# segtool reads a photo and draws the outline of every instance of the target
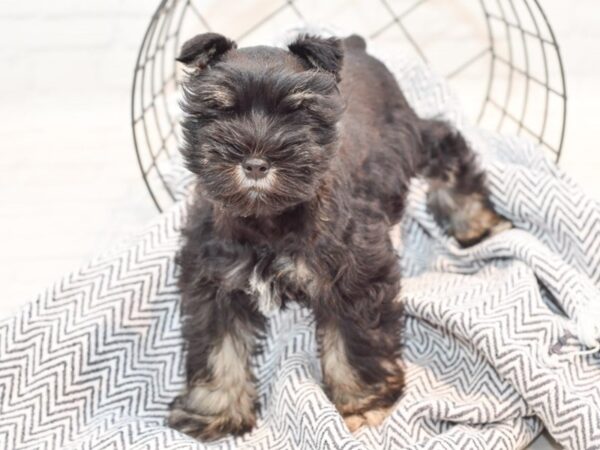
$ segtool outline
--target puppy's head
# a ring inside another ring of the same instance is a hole
[[[184,44],[177,60],[189,67],[183,86],[182,108],[185,114],[182,123],[184,139],[182,150],[188,168],[197,175],[204,194],[213,201],[219,203],[233,214],[243,216],[269,216],[310,199],[314,196],[337,148],[337,126],[342,110],[342,102],[337,85],[342,62],[342,50],[339,40],[303,35],[289,45],[287,50],[271,47],[253,47],[237,49],[235,43],[218,34],[206,33],[197,36]]]

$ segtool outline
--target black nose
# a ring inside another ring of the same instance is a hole
[[[265,160],[260,158],[249,158],[244,161],[242,165],[245,173],[247,177],[257,180],[263,178],[267,175],[270,167],[269,163]]]

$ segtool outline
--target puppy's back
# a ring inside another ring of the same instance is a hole
[[[343,40],[344,52],[344,61],[340,77],[340,90],[346,106],[342,119],[342,143],[339,154],[341,163],[347,173],[352,174],[353,191],[356,196],[378,199],[390,199],[389,204],[382,205],[383,212],[394,222],[399,219],[407,184],[414,171],[416,140],[415,125],[418,119],[406,100],[394,76],[382,62],[367,53],[365,40],[359,36],[353,35]]]
[[[367,53],[365,40],[357,35],[351,35],[343,40],[344,52],[344,62],[341,73],[340,89],[347,103],[347,111],[353,119],[359,119],[366,123],[381,123],[388,124],[394,119],[393,114],[401,111],[412,115],[412,111],[403,95],[393,75],[382,62]]]

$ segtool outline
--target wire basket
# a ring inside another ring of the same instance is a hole
[[[447,78],[460,99],[467,117],[482,127],[532,138],[558,162],[563,144],[566,115],[566,90],[563,66],[558,46],[550,24],[537,0],[240,0],[233,2],[209,0],[163,0],[154,14],[143,39],[137,60],[133,82],[131,111],[134,142],[140,170],[157,209],[163,210],[176,198],[169,168],[178,151],[179,109],[177,102],[177,89],[183,75],[175,60],[182,42],[201,32],[216,31],[236,40],[240,46],[267,43],[282,30],[307,24],[323,23],[369,37],[371,41],[391,43],[400,51],[414,54]]]

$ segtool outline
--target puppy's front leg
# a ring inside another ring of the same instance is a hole
[[[264,318],[251,306],[249,297],[242,291],[223,293],[223,289],[210,283],[194,286],[191,297],[184,299],[184,315],[183,332],[187,346],[187,358],[186,362],[187,384],[185,391],[173,401],[168,421],[170,426],[199,439],[210,440],[229,434],[241,434],[248,431],[254,426],[257,396],[252,375],[249,369],[249,360],[254,348],[256,331],[264,326]]]
[[[363,425],[376,426],[382,422],[401,393],[403,385],[403,372],[399,363],[400,354],[401,306],[396,300],[397,287],[385,281],[371,284],[360,290],[344,305],[340,305],[333,311],[318,310],[316,314],[323,376],[328,394],[342,415],[350,431],[354,431]]]

